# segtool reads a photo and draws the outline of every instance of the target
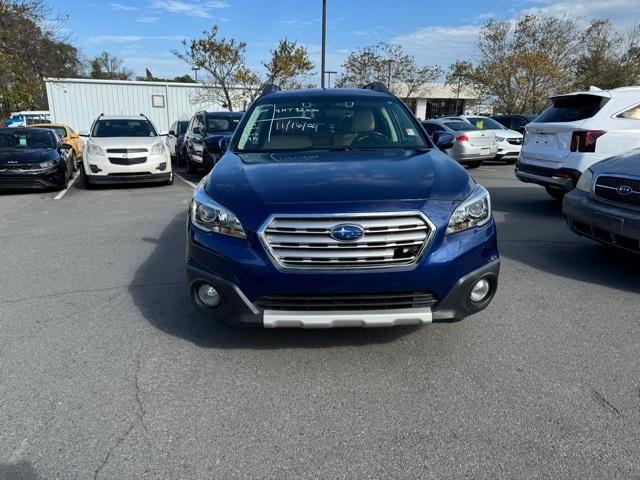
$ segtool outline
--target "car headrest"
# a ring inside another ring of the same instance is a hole
[[[312,146],[312,142],[308,136],[296,135],[272,135],[270,139],[265,142],[265,148],[270,149],[292,149],[307,148]]]
[[[351,130],[354,132],[369,132],[375,130],[375,120],[374,116],[372,112],[368,110],[361,111],[356,111],[353,116],[351,122]]]

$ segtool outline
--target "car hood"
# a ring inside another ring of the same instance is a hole
[[[236,154],[228,151],[213,169],[205,186],[207,193],[220,203],[232,209],[237,205],[289,204],[298,206],[302,204],[363,202],[370,208],[371,202],[404,203],[411,202],[422,205],[425,200],[462,200],[475,188],[475,183],[461,166],[437,149],[414,151],[309,152],[289,153],[256,153]]]
[[[91,137],[89,141],[104,148],[149,148],[156,143],[160,141],[162,137]]]
[[[25,149],[0,149],[0,165],[24,164],[35,163],[39,163],[51,160],[57,159],[59,156],[58,150],[51,148]]]
[[[619,155],[610,158],[597,163],[590,168],[596,174],[630,175],[636,177],[640,177],[640,170],[638,166],[640,165],[640,148],[636,148]]]

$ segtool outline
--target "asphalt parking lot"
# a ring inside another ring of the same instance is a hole
[[[640,259],[578,238],[565,227],[559,206],[541,188],[516,182],[512,165],[490,164],[470,173],[491,190],[502,258],[501,285],[490,308],[460,323],[411,328],[313,331],[238,329],[214,323],[194,309],[188,297],[184,266],[186,210],[192,187],[177,177],[173,186],[109,188],[87,191],[75,185],[56,201],[57,192],[0,195],[0,366],[0,479],[23,479],[404,478],[639,478],[640,398]]]

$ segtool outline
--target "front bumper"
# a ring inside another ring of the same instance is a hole
[[[435,322],[455,322],[484,309],[490,303],[497,288],[500,261],[497,259],[462,277],[444,298],[431,307],[411,308],[388,310],[360,310],[328,311],[324,310],[310,311],[262,310],[254,303],[233,283],[209,272],[192,260],[187,263],[188,284],[193,297],[196,293],[197,287],[202,283],[213,285],[221,295],[222,301],[219,307],[212,309],[195,302],[201,309],[227,324],[249,326],[262,326],[266,328],[292,327],[301,328],[366,327],[387,327],[403,325],[420,325]],[[482,303],[474,304],[468,298],[473,286],[482,278],[490,280],[492,287],[491,293]]]
[[[640,253],[640,211],[595,200],[587,193],[576,189],[565,196],[563,202],[563,212],[569,227],[577,234],[605,244],[636,253]]]
[[[66,173],[63,165],[57,165],[46,170],[32,171],[27,170],[21,171],[12,171],[8,170],[0,172],[0,189],[31,189],[54,188],[63,187],[65,183],[65,177]]]
[[[163,172],[165,173],[148,174],[150,173],[134,174],[119,174],[97,175],[86,175],[88,182],[93,185],[119,184],[122,183],[160,183],[169,181],[174,173],[170,172]]]
[[[206,308],[194,297],[195,303],[203,310],[215,317],[230,324],[278,327],[388,326],[460,320],[485,308],[490,302],[497,287],[499,267],[495,225],[493,221],[482,227],[448,236],[439,231],[420,261],[412,267],[365,270],[333,270],[281,271],[275,267],[257,239],[242,240],[215,234],[208,234],[188,225],[187,271],[190,290],[193,296],[200,283],[212,284],[219,292],[223,300],[216,309]],[[303,295],[314,296],[347,294],[355,296],[368,295],[400,294],[406,292],[431,292],[435,301],[426,308],[417,308],[390,310],[360,310],[304,311],[264,310],[259,307],[261,297],[273,295]],[[481,304],[472,304],[469,300],[470,290],[480,278],[487,278],[491,285],[491,293]]]

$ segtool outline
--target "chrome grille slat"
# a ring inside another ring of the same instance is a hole
[[[433,225],[425,216],[418,212],[404,212],[400,213],[315,215],[276,215],[269,220],[260,232],[260,238],[277,266],[288,268],[381,268],[415,264],[425,247],[429,242],[435,229]],[[356,224],[364,230],[364,236],[354,241],[339,241],[331,237],[331,229],[342,224]]]

